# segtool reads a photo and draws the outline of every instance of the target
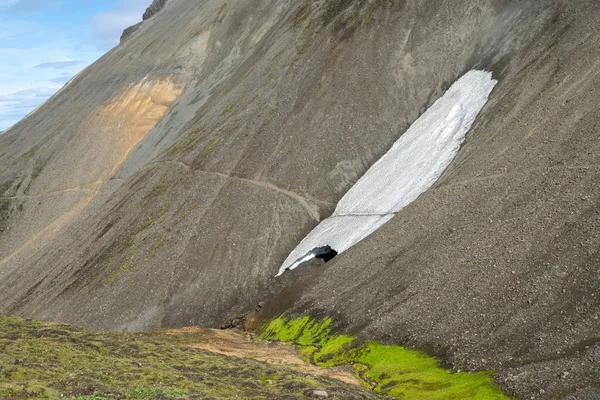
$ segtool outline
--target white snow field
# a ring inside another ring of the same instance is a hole
[[[280,268],[277,276],[316,256],[310,252],[316,248],[328,245],[340,254],[372,233],[387,222],[400,210],[409,204],[433,185],[456,156],[465,137],[497,82],[492,77],[491,72],[473,70],[465,74],[450,87],[445,94],[430,107],[394,144],[391,149],[372,166],[345,195],[339,202],[332,216],[321,222],[291,253]]]

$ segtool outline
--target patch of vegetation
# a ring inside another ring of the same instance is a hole
[[[311,14],[311,8],[309,4],[305,2],[301,5],[298,8],[294,13],[291,18],[291,22],[293,27],[296,28],[303,24]]]
[[[24,154],[19,158],[24,159],[32,158],[37,152],[37,148],[33,147],[31,150]]]
[[[20,160],[26,160],[31,158],[35,156],[37,152],[37,147],[35,147],[33,148],[27,152],[21,155],[18,159],[14,159],[11,163],[13,166],[17,164]]]
[[[163,232],[161,236],[151,247],[149,256],[145,258],[141,263],[144,264],[154,258],[159,251],[168,243],[167,239],[170,233],[200,204],[202,200],[201,198],[197,198],[190,207],[185,210],[165,232]]]
[[[217,10],[216,14],[217,14],[213,23],[216,24],[221,24],[225,18],[227,14],[228,8],[228,4],[226,3],[222,6],[221,6],[219,10]]]
[[[164,193],[170,182],[171,176],[175,168],[172,164],[167,171],[163,175],[160,179],[158,183],[143,197],[146,199],[155,199]]]
[[[139,267],[144,265],[155,257],[162,248],[168,244],[168,237],[172,232],[194,209],[198,207],[202,200],[201,198],[197,198],[160,236],[153,244],[149,236],[145,237],[138,245],[135,245],[135,239],[138,233],[151,226],[169,210],[170,206],[166,204],[161,208],[143,220],[141,224],[136,229],[134,233],[130,234],[124,244],[111,253],[110,257],[105,258],[101,268],[105,268],[111,258],[123,254],[114,271],[108,277],[103,280],[103,285],[109,285],[113,283],[122,276],[126,272],[132,273],[138,270]]]
[[[365,24],[368,25],[373,21],[373,10],[370,6],[366,11],[364,16]]]
[[[494,384],[491,372],[478,372],[474,373],[454,372],[441,368],[438,360],[421,352],[393,345],[383,345],[377,342],[360,343],[350,335],[342,335],[334,333],[331,328],[332,321],[329,317],[319,321],[314,320],[307,316],[299,319],[292,319],[283,315],[266,324],[259,337],[265,340],[275,340],[298,345],[305,356],[316,365],[325,366],[353,365],[356,375],[364,381],[366,387],[370,387],[379,393],[401,399],[432,399],[447,400],[451,399],[464,400],[469,399],[492,400],[509,399]]]
[[[231,102],[225,109],[221,112],[220,117],[224,116],[226,114],[232,110],[234,106]]]
[[[202,151],[204,154],[208,154],[212,153],[215,147],[217,146],[221,139],[222,133],[222,131],[218,131],[209,141],[204,147]]]
[[[3,183],[0,183],[0,197],[5,197],[10,188],[13,186],[14,181],[12,179],[11,181],[7,181]]]
[[[146,45],[142,51],[141,50],[140,56],[144,54],[153,44],[152,40],[151,42]]]
[[[192,151],[195,147],[196,143],[200,140],[205,131],[206,128],[200,127],[192,130],[187,134],[186,138],[178,142],[169,150],[168,154],[174,156],[182,154],[186,152]]]
[[[94,332],[62,324],[53,324],[15,318],[0,317],[0,399],[77,399],[82,400],[131,399],[135,400],[196,398],[241,399],[304,399],[307,391],[324,390],[331,394],[330,398],[346,398],[343,394],[354,393],[361,399],[376,399],[378,395],[335,380],[307,375],[281,367],[246,359],[224,356],[190,347],[190,344],[206,340],[200,333],[191,332],[171,335],[165,330],[142,333],[122,333]]]
[[[357,27],[364,8],[364,17],[363,15],[364,24],[368,26],[373,22],[375,18],[375,14],[379,9],[384,8],[390,9],[394,8],[395,4],[395,0],[376,0],[369,3],[368,4],[366,0],[362,0],[355,4],[354,9],[352,15],[345,25],[345,30],[351,30]]]
[[[293,61],[294,63],[304,56],[317,41],[328,26],[335,21],[334,31],[342,30],[351,31],[358,27],[362,15],[366,26],[373,22],[376,11],[383,7],[393,8],[395,4],[395,0],[376,0],[372,1],[364,0],[329,0],[321,14],[319,26],[312,26],[312,33],[308,33],[303,43]],[[295,28],[306,19],[310,14],[308,10],[308,6],[305,4],[298,8],[292,19],[292,24]],[[352,13],[349,19],[343,20],[339,18],[354,2]],[[304,31],[311,32],[311,27],[307,27]]]
[[[160,248],[151,251],[152,256],[141,261],[138,256],[147,245],[150,239],[147,237],[140,243],[136,245],[136,236],[142,231],[152,225],[166,213],[169,209],[169,204],[165,204],[161,208],[144,218],[134,231],[128,235],[126,239],[116,245],[112,245],[101,257],[99,261],[100,270],[106,268],[110,260],[122,254],[121,260],[117,263],[116,268],[110,275],[103,280],[103,285],[108,285],[113,283],[126,272],[132,272],[136,270],[143,264],[155,255]]]
[[[136,262],[138,254],[139,254],[143,247],[145,247],[147,243],[147,239],[146,239],[125,253],[121,260],[119,262],[115,271],[109,276],[103,280],[103,285],[108,285],[113,283],[122,275],[129,270],[131,272],[137,270],[139,264]]]
[[[367,26],[374,20],[374,13],[383,7],[393,8],[395,4],[395,0],[376,0],[370,4],[367,8],[365,12],[364,21]]]
[[[347,23],[345,29],[347,30],[351,30],[355,28],[356,27],[359,20],[360,12],[360,8],[356,7],[353,11],[352,15],[350,19]]]
[[[194,159],[191,164],[192,169],[202,169],[206,161],[210,158],[214,151],[223,141],[223,137],[231,137],[233,133],[239,129],[239,126],[231,124],[224,123],[218,127],[218,125],[210,131],[215,132],[208,141],[204,145],[201,150],[195,155]]]
[[[327,2],[325,10],[322,15],[322,22],[323,26],[327,26],[340,14],[352,4],[355,0],[331,0]],[[365,0],[361,0],[362,3]]]

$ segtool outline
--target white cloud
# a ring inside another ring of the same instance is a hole
[[[102,50],[108,50],[118,44],[121,35],[124,29],[141,21],[144,12],[151,2],[151,0],[119,0],[111,10],[106,12],[100,13],[94,16],[93,20],[94,30],[94,37],[97,42],[98,47]]]
[[[20,12],[39,12],[50,8],[59,6],[73,0],[55,0],[51,1],[47,0],[0,0],[0,10],[6,10]]]
[[[68,75],[63,75],[59,77],[50,79],[49,82],[56,84],[60,84],[63,85],[67,83],[72,77],[70,74],[66,74]]]
[[[112,6],[108,4],[104,7],[107,11],[93,15],[89,14],[79,25],[52,19],[44,20],[45,10],[51,7],[69,12],[69,7],[77,7],[82,5],[74,0],[0,0],[0,133],[4,130],[29,113],[57,91],[75,74],[101,56],[103,52],[118,44],[122,31],[129,26],[141,21],[143,13],[152,0],[117,0]],[[33,22],[43,20],[44,25]],[[38,18],[28,18],[34,14]],[[73,15],[65,15],[66,20]]]
[[[6,9],[13,6],[14,5],[20,1],[18,0],[0,0],[0,10],[5,9]]]
[[[10,18],[8,14],[0,13],[0,24],[4,34],[0,39],[0,108],[0,131],[4,130],[34,109],[63,86],[65,80],[72,76],[100,55],[96,50],[77,49],[77,44],[65,34],[59,30],[14,17]]]
[[[32,68],[37,68],[46,69],[50,68],[55,69],[63,69],[71,67],[81,63],[83,62],[76,60],[72,60],[74,61],[60,61],[43,63],[35,66]]]

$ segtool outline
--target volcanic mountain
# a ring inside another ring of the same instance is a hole
[[[0,313],[77,324],[88,328],[131,331],[192,325],[217,326],[263,302],[265,315],[330,316],[337,330],[380,341],[427,350],[458,370],[497,370],[497,382],[512,395],[530,398],[600,398],[600,118],[597,95],[600,88],[600,3],[593,0],[459,0],[171,0],[154,2],[142,23],[126,32],[120,44],[71,80],[63,89],[23,120],[0,135]],[[489,75],[489,93],[448,163],[415,200],[392,212],[381,226],[341,253],[333,243],[317,243],[314,249],[330,246],[326,263],[302,264],[276,278],[284,263],[307,235],[334,213],[340,200],[386,152],[472,69]]]

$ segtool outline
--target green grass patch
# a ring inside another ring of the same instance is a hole
[[[230,104],[221,112],[220,117],[221,117],[228,113],[232,110],[234,106],[233,104]]]
[[[24,154],[19,158],[24,159],[26,159],[31,158],[36,155],[37,151],[37,148],[34,147],[28,152]]]
[[[325,366],[353,365],[357,376],[362,379],[366,386],[374,388],[376,392],[389,396],[402,399],[463,400],[469,399],[486,400],[510,399],[494,384],[492,372],[477,372],[473,373],[455,372],[441,368],[438,360],[422,352],[393,345],[383,345],[377,342],[361,343],[351,336],[333,333],[331,329],[332,321],[329,317],[317,322],[307,316],[293,320],[283,315],[266,324],[259,336],[262,339],[293,343],[301,347],[301,352],[316,365]]]
[[[84,400],[129,399],[135,400],[196,398],[231,399],[305,399],[307,391],[324,390],[332,394],[331,398],[345,398],[344,393],[359,393],[362,399],[377,399],[377,394],[342,382],[322,377],[312,376],[289,369],[252,360],[225,356],[190,347],[191,344],[209,340],[200,333],[189,332],[173,335],[164,330],[140,333],[95,332],[66,325],[40,322],[0,316],[0,399],[71,399]]]
[[[153,42],[151,42],[147,44],[142,51],[141,50],[140,56],[144,54],[153,44]]]

